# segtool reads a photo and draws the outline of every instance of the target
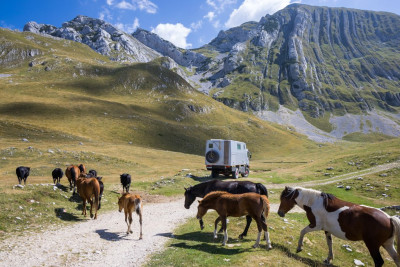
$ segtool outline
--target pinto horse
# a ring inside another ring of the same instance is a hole
[[[205,182],[186,188],[184,193],[185,199],[184,208],[189,209],[191,205],[197,197],[203,198],[204,196],[213,191],[224,191],[233,194],[239,194],[251,192],[257,193],[268,197],[268,192],[266,188],[263,184],[259,183],[255,183],[248,181],[228,181],[213,180]],[[247,236],[247,233],[252,220],[251,216],[246,216],[246,225],[243,233],[239,235],[239,239],[241,239],[245,236]],[[203,222],[204,221],[200,220],[200,225],[203,230]],[[265,218],[262,219],[265,220]]]
[[[119,198],[118,199],[119,211],[120,213],[123,209],[124,210],[125,216],[125,221],[127,224],[128,228],[126,234],[133,233],[131,229],[132,219],[132,213],[134,209],[139,217],[140,229],[140,234],[139,239],[142,239],[142,212],[143,208],[142,199],[140,195],[134,195],[129,193],[125,193]]]
[[[86,216],[86,201],[88,201],[90,205],[90,217],[93,218],[93,204],[95,210],[94,219],[97,219],[97,212],[99,207],[100,187],[99,181],[95,178],[86,178],[86,174],[80,174],[76,182],[77,188],[77,189],[79,195],[83,201],[83,210],[82,215]]]
[[[239,217],[245,215],[249,215],[256,221],[258,229],[258,234],[256,242],[253,246],[255,248],[259,246],[262,230],[264,230],[265,239],[267,240],[267,250],[272,248],[270,239],[266,222],[261,218],[263,213],[265,220],[268,216],[270,208],[268,197],[255,193],[231,194],[224,191],[215,191],[206,195],[203,199],[199,201],[197,216],[197,219],[201,220],[203,216],[207,213],[208,209],[215,209],[220,216],[215,221],[214,238],[217,238],[217,225],[219,221],[222,221],[222,225],[224,232],[224,239],[222,245],[225,245],[228,239],[227,228],[227,216]]]
[[[281,194],[280,199],[281,202],[277,213],[282,217],[297,204],[301,208],[305,210],[310,224],[301,231],[298,243],[297,252],[302,250],[304,234],[311,232],[324,229],[329,250],[328,256],[324,263],[330,264],[333,259],[332,244],[332,234],[335,236],[345,240],[358,241],[363,240],[367,247],[376,266],[382,266],[384,262],[379,251],[381,245],[385,248],[398,267],[400,266],[400,219],[393,217],[378,209],[355,204],[339,199],[332,195],[315,190],[298,187],[292,188],[287,186]],[[394,239],[397,238],[397,253],[394,247]]]
[[[68,179],[70,186],[70,190],[74,189],[73,190],[73,194],[75,194],[76,186],[76,182],[81,173],[79,167],[74,165],[71,165],[66,168],[65,174]]]

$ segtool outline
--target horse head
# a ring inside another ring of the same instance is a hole
[[[185,200],[184,207],[187,209],[189,209],[191,205],[194,201],[196,198],[196,196],[191,192],[192,188],[191,185],[189,188],[185,188],[185,194],[184,192]]]
[[[121,212],[123,208],[123,197],[121,196],[122,197],[118,197],[119,212]]]
[[[202,206],[202,202],[203,201],[199,200],[198,211],[196,217],[198,220],[202,221],[202,217],[206,214],[208,209],[203,205]],[[203,229],[202,224],[202,223],[200,223],[200,224]]]
[[[289,187],[285,187],[281,194],[280,199],[281,202],[278,210],[278,214],[280,217],[284,217],[286,213],[292,209],[296,204],[296,202],[295,200],[299,194],[299,191],[295,188]]]

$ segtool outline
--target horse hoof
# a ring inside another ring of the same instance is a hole
[[[132,229],[130,232],[131,233],[133,233]]]
[[[272,246],[270,245],[266,247],[267,250],[271,250],[272,248]]]
[[[326,259],[322,262],[326,265],[331,265],[331,261],[328,259]]]
[[[296,253],[298,253],[302,251],[302,248],[297,248]]]
[[[141,235],[139,238],[139,240],[142,240],[143,239]]]
[[[242,234],[238,236],[238,239],[242,240],[244,238],[244,234],[243,236]]]
[[[217,239],[219,237],[216,235],[214,235],[214,239]]]
[[[226,244],[227,243],[222,243],[222,246],[225,246]]]
[[[256,245],[256,244],[251,247],[256,248],[260,247],[258,246],[260,245]]]

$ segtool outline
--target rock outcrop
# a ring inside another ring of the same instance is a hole
[[[58,28],[52,25],[44,24],[39,24],[35,22],[28,22],[24,27],[24,31],[28,31],[40,34],[45,34],[74,41],[84,43],[99,53],[107,56],[116,61],[125,62],[148,62],[161,56],[161,55],[150,48],[144,45],[130,35],[118,29],[112,25],[100,19],[95,19],[84,16],[78,16],[70,21],[62,24],[62,27]]]

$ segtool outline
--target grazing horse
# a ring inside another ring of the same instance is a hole
[[[76,181],[77,189],[79,195],[83,201],[83,209],[82,216],[83,214],[86,218],[86,201],[88,201],[90,205],[90,217],[93,218],[93,203],[95,206],[95,210],[94,219],[97,219],[97,213],[99,205],[100,188],[99,181],[95,178],[86,178],[86,174],[80,174],[80,175]]]
[[[121,212],[123,208],[124,209],[125,217],[125,221],[127,224],[128,228],[126,234],[133,233],[131,229],[132,219],[132,213],[134,209],[139,217],[140,229],[140,234],[139,239],[142,239],[142,212],[143,208],[142,199],[140,195],[135,195],[128,193],[124,193],[119,199],[118,197],[119,212]]]
[[[62,178],[64,174],[62,170],[63,169],[57,168],[56,168],[52,171],[52,175],[54,184],[56,184],[56,181],[58,185],[60,183],[60,179]]]
[[[124,173],[120,175],[120,181],[123,187],[123,194],[125,189],[126,193],[130,192],[129,191],[129,190],[131,183],[131,175],[126,173]]]
[[[257,222],[258,234],[256,242],[253,246],[255,248],[259,246],[262,230],[264,230],[265,239],[267,240],[267,250],[272,248],[267,226],[266,221],[261,218],[263,213],[265,220],[268,216],[270,208],[268,197],[255,193],[231,194],[224,191],[215,191],[206,195],[203,199],[199,201],[197,216],[196,217],[200,220],[207,213],[208,209],[215,209],[220,216],[215,221],[214,238],[216,238],[217,225],[219,221],[222,221],[222,225],[224,232],[224,239],[222,245],[225,245],[228,239],[227,228],[227,216],[239,217],[245,215],[249,215]]]
[[[263,184],[259,183],[255,183],[248,181],[227,181],[213,180],[205,182],[186,188],[185,189],[185,194],[184,192],[185,200],[184,208],[189,209],[191,205],[197,197],[203,198],[204,196],[213,191],[224,191],[228,192],[232,194],[239,194],[251,192],[257,193],[268,197],[268,192],[266,188]],[[246,216],[246,225],[243,233],[239,235],[239,239],[241,239],[245,236],[247,236],[247,233],[252,220],[251,216]],[[204,221],[200,220],[200,225],[203,230],[203,222]]]
[[[26,183],[27,177],[29,176],[30,172],[30,167],[27,167],[21,166],[16,168],[16,174],[20,185],[21,183],[21,181],[24,180],[24,186]]]
[[[94,170],[90,170],[85,176],[85,178],[96,178],[98,181],[100,186],[100,190],[99,203],[98,210],[102,209],[101,208],[101,200],[103,195],[104,187],[104,183],[102,181],[102,177],[97,176],[97,172]]]
[[[398,267],[400,266],[400,220],[394,216],[391,217],[384,212],[378,209],[364,206],[341,200],[330,194],[324,193],[320,191],[298,187],[292,188],[287,186],[281,194],[280,199],[281,202],[279,207],[278,214],[282,217],[297,204],[301,208],[305,210],[310,224],[301,231],[298,243],[297,252],[302,250],[304,234],[311,232],[324,229],[329,250],[328,256],[324,263],[330,264],[333,259],[332,244],[332,234],[335,236],[345,240],[358,241],[363,240],[367,247],[376,266],[382,266],[384,262],[379,251],[381,245],[385,248]],[[394,247],[394,239],[397,238],[397,253]]]
[[[81,173],[81,172],[78,166],[72,165],[71,165],[66,168],[65,174],[68,179],[70,186],[70,190],[74,189],[73,190],[73,194],[75,194],[76,186],[76,182]]]

